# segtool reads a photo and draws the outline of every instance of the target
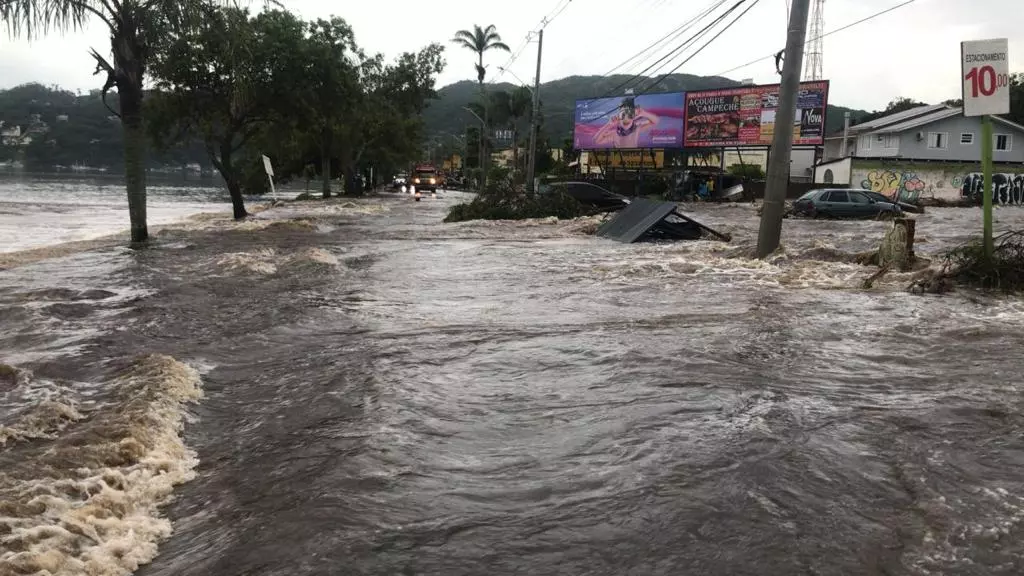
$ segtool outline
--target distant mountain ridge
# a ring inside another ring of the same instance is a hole
[[[552,146],[560,146],[563,139],[571,136],[575,104],[575,100],[624,94],[624,85],[636,86],[639,79],[638,93],[646,91],[645,87],[654,84],[655,78],[637,79],[631,75],[614,75],[610,76],[571,76],[542,84],[540,92],[545,123],[541,134],[550,140]],[[424,114],[427,135],[437,138],[443,138],[447,135],[462,135],[468,126],[474,126],[479,122],[464,107],[478,98],[478,87],[476,82],[465,80],[440,88],[437,99],[432,101]],[[704,90],[737,87],[742,83],[725,77],[675,74],[666,77],[650,92],[671,92]],[[854,122],[869,112],[829,104],[826,116],[826,134],[831,134],[842,128],[844,112],[850,111]],[[496,82],[485,86],[487,91],[512,91],[520,85],[507,82]]]

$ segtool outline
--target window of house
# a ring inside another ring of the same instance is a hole
[[[929,132],[928,135],[928,149],[946,149],[948,146],[948,133]]]
[[[861,139],[861,146],[860,146],[862,150],[870,150],[872,146],[872,140],[870,136],[863,136]]]
[[[963,145],[969,145],[973,144],[974,140],[974,133],[961,133],[960,138],[960,143]]]
[[[996,151],[1008,151],[1012,150],[1012,135],[1004,134],[998,134],[994,136],[995,140],[994,145]]]
[[[887,149],[899,149],[900,138],[898,134],[890,134],[885,136],[884,143],[884,147]]]

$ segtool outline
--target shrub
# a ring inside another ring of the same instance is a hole
[[[502,180],[489,181],[485,191],[470,202],[456,205],[451,208],[444,221],[448,223],[482,219],[487,220],[518,220],[534,218],[556,217],[560,219],[574,218],[587,214],[586,208],[573,198],[563,193],[537,194],[527,195],[524,190],[515,186],[507,177]]]
[[[728,172],[738,177],[748,180],[765,180],[765,174],[760,165],[752,164],[733,164],[728,167]]]
[[[946,254],[946,264],[949,276],[962,283],[983,288],[1010,291],[1024,291],[1024,231],[1013,231],[1001,235],[994,239],[995,248],[991,259],[986,258],[982,240],[977,240],[953,250]]]

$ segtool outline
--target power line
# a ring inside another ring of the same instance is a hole
[[[647,93],[663,81],[669,76],[677,71],[684,65],[695,57],[715,40],[723,34],[758,4],[761,0],[753,0],[753,2],[731,22],[723,28],[702,46],[687,58],[678,64],[675,68],[664,74],[656,81],[645,88],[640,94]]]
[[[753,2],[735,18],[720,30],[711,38],[701,46],[692,54],[672,70],[665,74],[634,96],[639,96],[648,93],[659,84],[706,48],[735,24],[745,15],[758,4],[760,0],[753,0]],[[722,15],[698,34],[701,34],[722,20],[746,0],[741,0],[728,11]],[[612,109],[595,119],[596,120],[606,117],[618,111],[618,107]]]
[[[509,68],[522,54],[534,36],[538,31],[543,29],[564,12],[567,7],[571,4],[573,0],[558,0],[553,9],[545,16],[540,21],[536,28],[527,33],[523,42],[512,54],[506,63],[500,67],[499,72],[489,83],[493,84],[504,75],[505,70]]]
[[[667,54],[646,68],[629,79],[610,90],[608,96],[611,96],[618,92],[625,87],[639,79],[645,79],[644,74],[645,74],[667,59],[672,57],[686,48],[705,34],[712,28],[724,20],[730,14],[748,0],[738,0],[734,5],[703,28]]]
[[[854,22],[811,39],[807,40],[804,45],[818,39],[832,35],[868,21],[885,14],[908,5],[917,0],[906,0],[900,4],[881,11]],[[746,67],[775,57],[778,52],[773,53],[727,70],[715,75],[722,76]]]
[[[694,18],[689,20],[638,52],[623,62],[617,65],[603,75],[609,76],[639,57],[661,45],[665,44],[669,41],[674,40],[691,28],[710,13],[724,4],[727,0],[717,0],[716,2],[704,10]]]

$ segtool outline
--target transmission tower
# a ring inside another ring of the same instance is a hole
[[[823,13],[824,0],[813,0],[813,5],[806,49],[806,63],[804,71],[804,81],[811,81],[821,80],[823,76],[823,36],[824,32]]]

